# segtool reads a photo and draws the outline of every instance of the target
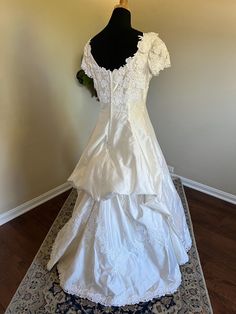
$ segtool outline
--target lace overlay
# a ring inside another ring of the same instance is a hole
[[[181,276],[179,265],[185,264],[189,259],[187,253],[191,246],[191,240],[188,230],[184,224],[182,238],[176,237],[167,215],[160,214],[157,208],[154,212],[151,206],[143,208],[146,200],[146,195],[120,195],[102,202],[93,201],[84,191],[79,191],[77,201],[71,218],[59,232],[53,246],[52,252],[63,252],[63,256],[52,254],[47,266],[49,271],[56,261],[61,285],[65,292],[89,299],[104,305],[120,305],[133,304],[176,292],[181,282]],[[121,284],[125,278],[131,277],[132,284],[127,291],[127,283]],[[72,230],[76,229],[80,231],[76,238]],[[152,278],[158,277],[158,273],[163,275],[152,283]],[[177,249],[183,244],[181,255]],[[101,291],[101,282],[104,286],[104,292]],[[119,293],[114,291],[119,287]],[[137,281],[137,286],[132,286]],[[172,254],[176,251],[176,257]],[[172,275],[173,279],[168,281]]]
[[[157,76],[161,70],[162,70],[166,67],[170,67],[170,59],[168,51],[165,44],[159,37],[157,33],[149,32],[139,36],[139,40],[137,46],[137,52],[132,56],[125,59],[125,64],[118,69],[110,70],[99,66],[92,55],[91,50],[90,39],[86,44],[84,48],[84,53],[81,65],[81,67],[89,77],[94,78],[94,85],[98,93],[99,100],[103,103],[108,103],[113,100],[114,107],[118,110],[125,105],[128,101],[136,101],[141,99],[145,100],[146,92],[150,80],[153,75]],[[111,95],[110,91],[112,89],[113,97],[111,100]]]
[[[109,257],[110,261],[113,265],[112,271],[117,271],[117,267],[122,267],[122,263],[119,258],[124,258],[125,254],[128,258],[129,254],[131,254],[137,258],[142,258],[144,252],[147,248],[147,246],[150,246],[150,249],[160,246],[164,247],[166,235],[161,228],[161,226],[158,219],[155,220],[153,225],[147,225],[140,219],[135,218],[131,215],[129,210],[130,206],[130,199],[128,195],[120,195],[117,199],[120,203],[120,207],[124,210],[129,222],[132,229],[132,236],[131,240],[127,234],[124,238],[126,253],[124,251],[124,246],[118,244],[114,245],[111,240],[112,236],[104,232],[105,225],[104,220],[104,216],[97,213],[96,215],[98,218],[96,221],[96,236],[98,240],[101,252],[103,253],[105,257]],[[138,209],[136,215],[143,215],[142,210]],[[141,198],[144,199],[144,195],[140,195]],[[94,225],[94,231],[95,229],[95,223]],[[137,205],[138,208],[138,202]]]
[[[167,52],[167,48],[164,42],[158,37],[156,37],[153,42],[150,51],[149,49],[148,59],[148,63],[150,71],[154,76],[158,76],[160,71],[171,66],[169,53]]]

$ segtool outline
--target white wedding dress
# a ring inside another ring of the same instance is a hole
[[[158,142],[146,108],[146,100],[150,79],[166,67],[170,67],[170,57],[165,44],[156,32],[147,32],[139,36],[137,51],[133,56],[127,58],[125,65],[112,71],[98,65],[91,52],[90,39],[85,45],[81,67],[89,77],[93,78],[95,87],[100,101],[100,110],[96,125],[78,162],[68,180],[79,193],[70,219],[57,234],[47,266],[48,271],[57,263],[61,286],[65,292],[82,297],[101,304],[118,306],[137,303],[175,292],[178,288],[182,279],[179,265],[185,264],[189,259],[187,252],[191,248],[192,243],[180,197],[175,188],[164,157]]]

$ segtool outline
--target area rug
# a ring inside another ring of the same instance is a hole
[[[71,216],[77,196],[77,191],[74,187],[71,192],[56,218],[40,248],[22,281],[21,282],[6,310],[5,314],[24,314],[22,313],[31,314],[35,313],[39,314],[58,313],[64,314],[85,313],[130,313],[141,314],[146,313],[185,314],[204,314],[213,313],[201,265],[197,248],[190,214],[186,197],[180,177],[172,176],[173,182],[181,198],[184,208],[187,222],[193,242],[192,248],[188,251],[189,257],[189,261],[185,264],[180,266],[182,277],[182,282],[177,291],[173,294],[167,295],[144,302],[132,305],[120,306],[107,306],[65,293],[60,286],[57,269],[55,266],[50,272],[46,270],[46,265],[49,259],[51,248],[55,238],[58,232]]]

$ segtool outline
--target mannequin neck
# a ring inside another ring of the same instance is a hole
[[[127,9],[122,7],[118,7],[114,9],[111,17],[107,25],[107,28],[116,30],[123,29],[121,30],[127,29],[131,29],[131,12]]]

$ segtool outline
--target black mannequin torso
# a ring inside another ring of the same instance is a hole
[[[92,38],[90,42],[91,50],[92,55],[98,65],[107,69],[111,70],[117,69],[124,65],[127,57],[133,56],[136,52],[138,48],[137,46],[139,39],[138,35],[143,35],[143,32],[136,30],[131,27],[131,14],[129,10],[125,8],[120,7],[114,9],[111,17],[106,27],[100,32]]]

